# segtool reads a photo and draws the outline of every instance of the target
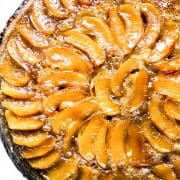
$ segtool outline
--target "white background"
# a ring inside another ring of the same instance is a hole
[[[25,178],[23,178],[21,174],[16,168],[7,155],[6,151],[4,149],[1,142],[0,143],[0,180],[25,180]],[[23,0],[0,0],[0,33],[5,26],[6,22],[9,18],[14,12],[22,1]]]

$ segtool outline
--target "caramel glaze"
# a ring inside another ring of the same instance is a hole
[[[22,147],[22,157],[26,159],[33,168],[41,170],[45,178],[50,180],[67,179],[132,179],[155,179],[159,178],[171,180],[180,178],[178,170],[180,158],[179,153],[180,128],[179,124],[180,88],[180,42],[179,38],[180,24],[179,5],[177,1],[171,0],[127,0],[119,1],[63,0],[32,0],[26,5],[15,19],[13,26],[7,30],[1,46],[0,58],[1,94],[1,104],[5,110],[5,116],[9,127],[12,131],[12,138],[14,143]]]

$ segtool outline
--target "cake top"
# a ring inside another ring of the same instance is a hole
[[[4,109],[5,118],[11,131],[13,143],[22,147],[21,155],[33,169],[39,169],[44,178],[52,180],[65,179],[79,179],[83,180],[94,179],[154,179],[158,178],[174,180],[179,178],[179,168],[180,162],[179,151],[180,128],[179,124],[180,118],[180,51],[179,34],[180,28],[179,5],[176,1],[134,0],[114,1],[96,0],[98,1],[82,0],[30,0],[22,9],[7,29],[1,47],[0,65],[1,87],[1,104]]]

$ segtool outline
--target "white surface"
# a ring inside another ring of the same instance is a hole
[[[21,174],[16,168],[7,155],[7,154],[4,149],[1,142],[0,143],[0,180],[25,180],[25,178],[23,178]],[[14,12],[22,1],[23,0],[0,0],[0,32],[3,29],[6,23],[6,22],[9,18]]]

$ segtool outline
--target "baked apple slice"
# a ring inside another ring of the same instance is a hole
[[[98,100],[99,100],[99,104],[101,109],[105,114],[110,116],[119,114],[120,112],[120,106],[111,99],[111,85],[110,87],[111,79],[111,75],[107,71],[103,71],[99,73],[98,73],[94,80],[94,84],[95,94]]]
[[[142,36],[143,32],[143,22],[140,13],[140,11],[136,9],[134,5],[130,4],[125,4],[119,6],[118,10],[115,9],[109,10],[109,15],[111,31],[113,32],[115,41],[120,49],[123,53],[123,55],[129,54],[132,50],[138,43]],[[120,14],[120,18],[119,16]]]
[[[81,73],[88,74],[88,75],[92,73],[92,66],[85,57],[84,55],[77,52],[71,48],[59,46],[57,45],[55,46],[50,48],[46,51],[47,59],[48,62],[47,63],[50,67],[55,68],[57,68],[62,71],[64,70],[68,70],[77,71]]]
[[[37,30],[33,29],[29,24],[28,22],[23,22],[25,23],[19,23],[21,24],[17,25],[17,29],[18,31],[24,39],[25,39],[33,46],[37,48],[43,49],[48,47],[50,44],[48,37],[42,33]]]
[[[50,15],[56,18],[63,19],[68,18],[69,14],[69,10],[63,7],[60,1],[61,0],[44,0],[44,3],[46,7],[47,8]]]
[[[164,110],[166,114],[168,117],[178,121],[180,121],[180,104],[171,100],[169,100],[169,99],[165,101],[164,104]]]
[[[30,17],[31,21],[35,28],[45,34],[49,35],[53,34],[53,33],[55,30],[56,24],[52,18],[50,17],[45,13],[46,9],[44,5],[44,4],[43,0],[37,0],[35,1],[34,1],[30,15]]]
[[[175,171],[177,178],[180,178],[180,157],[177,155],[171,155],[170,158],[170,162],[173,166],[173,170]]]
[[[172,141],[167,138],[156,131],[154,127],[153,126],[153,125],[149,120],[145,119],[141,124],[141,130],[144,136],[148,141],[151,145],[157,152],[164,153],[172,152],[173,150],[173,145]]]
[[[38,146],[34,147],[24,147],[22,151],[21,156],[26,159],[30,159],[39,157],[43,156],[47,154],[55,148],[55,143],[56,141],[54,137],[52,136],[50,137],[43,142],[43,143]]]
[[[11,61],[10,58],[6,58],[8,59],[4,59],[0,64],[0,74],[2,78],[10,84],[14,86],[18,86],[18,87],[26,85],[29,81],[30,79],[26,73],[22,70],[16,70]]]
[[[177,73],[177,76],[171,76],[173,77],[163,75],[159,75],[157,76],[155,81],[153,82],[153,86],[156,91],[160,94],[168,97],[178,102],[180,102],[180,84],[178,78],[180,77]]]
[[[125,144],[126,153],[127,159],[129,164],[135,167],[143,167],[150,166],[151,164],[150,156],[150,152],[149,152],[142,134],[139,132],[138,127],[135,123],[131,123],[128,128],[127,130],[127,134]]]
[[[117,71],[111,81],[111,88],[113,92],[116,96],[122,96],[122,86],[125,79],[132,71],[140,69],[140,63],[135,59],[129,59],[123,63],[120,63],[120,65]]]
[[[21,130],[25,131],[32,130],[36,130],[42,128],[44,124],[44,122],[41,118],[41,116],[36,116],[26,117],[22,118],[24,117],[19,117],[15,115],[15,114],[8,110],[5,111],[5,116],[8,123],[9,128],[13,130]]]
[[[176,43],[178,37],[177,28],[177,24],[174,22],[166,22],[164,28],[165,29],[161,38],[156,44],[155,48],[154,48],[150,54],[149,58],[147,58],[147,62],[152,63],[152,64],[157,62],[161,60],[169,55],[170,55],[173,50]]]
[[[57,107],[62,103],[60,102],[67,101],[78,101],[84,98],[86,93],[82,90],[77,88],[76,89],[70,88],[66,88],[66,89],[58,91],[53,94],[49,96],[44,98],[43,101],[43,112],[48,116],[53,114],[56,109],[56,107]]]
[[[63,162],[61,162],[55,167],[48,171],[47,174],[46,174],[49,179],[50,180],[55,180],[60,179],[64,180],[69,179],[76,179],[76,178],[78,174],[78,159],[75,157],[73,157],[68,160]]]
[[[123,167],[121,166],[127,165],[127,160],[125,148],[125,141],[126,131],[129,124],[130,123],[126,120],[121,120],[118,122],[112,122],[112,124],[108,130],[107,135],[107,139],[106,143],[108,155],[109,158],[111,163],[118,167]]]
[[[96,42],[94,41],[88,36],[84,34],[78,30],[77,29],[73,29],[65,32],[63,34],[65,37],[65,41],[70,44],[78,48],[87,54],[95,67],[99,66],[105,62],[105,55],[104,51],[100,48]]]
[[[80,167],[79,170],[79,174],[78,179],[81,180],[85,180],[92,179],[93,178],[93,174],[94,172],[92,171],[96,171],[91,168],[87,166],[84,165]]]
[[[68,9],[70,12],[74,12],[76,7],[77,7],[77,0],[61,0],[63,5],[64,5],[64,7]]]
[[[35,92],[30,89],[31,88],[23,87],[17,87],[10,84],[7,83],[9,82],[2,81],[1,83],[1,87],[2,93],[12,98],[20,100],[27,100],[31,98],[35,95]]]
[[[146,71],[144,70],[139,70],[141,71],[137,72],[137,76],[135,80],[132,93],[130,97],[129,96],[128,109],[131,111],[133,111],[140,107],[144,102],[147,94],[148,88],[148,76]]]
[[[91,0],[78,0],[78,2],[82,5],[90,5],[91,4]]]
[[[177,55],[169,59],[164,59],[158,62],[153,64],[152,66],[155,70],[156,69],[161,72],[167,74],[177,72],[180,70],[180,55]]]
[[[78,133],[78,138],[77,143],[79,152],[82,157],[83,158],[88,161],[95,159],[95,147],[96,135],[97,135],[99,131],[102,127],[103,120],[100,114],[96,114],[98,115],[93,115],[89,120],[89,122],[86,122],[85,125],[82,126]]]
[[[40,145],[46,140],[49,138],[49,135],[44,132],[38,131],[34,132],[12,132],[12,138],[14,143],[20,145],[28,147],[35,147]]]
[[[153,170],[152,170],[155,175],[163,179],[163,180],[167,180],[171,179],[172,180],[176,180],[176,176],[172,169],[166,164],[164,163],[157,165],[154,167],[153,166]]]
[[[120,180],[128,180],[128,179],[124,172],[123,172],[119,169],[118,168],[118,173],[117,173],[114,175],[113,175],[109,173],[101,174],[98,178],[98,180],[117,180],[115,179]]]
[[[63,131],[64,133],[63,141],[62,146],[62,150],[64,153],[68,153],[68,152],[72,146],[72,141],[73,139],[77,134],[80,128],[84,122],[81,120],[77,120],[73,122],[68,127],[66,130],[67,131]]]
[[[156,94],[153,94],[151,98],[151,100],[149,106],[149,112],[151,119],[151,120],[156,127],[164,134],[169,138],[172,140],[178,140],[180,137],[180,129],[178,125],[173,121],[167,118],[163,112],[161,110],[161,106],[162,100],[160,96]]]
[[[30,101],[15,101],[11,99],[12,100],[8,99],[6,99],[2,102],[2,106],[15,114],[21,117],[25,117],[35,115],[41,112],[42,109],[41,102],[40,100]]]
[[[113,175],[107,174],[101,174],[98,178],[98,180],[113,180],[115,177]]]
[[[87,89],[89,85],[89,82],[86,76],[83,74],[77,72],[71,71],[66,71],[50,70],[46,70],[42,73],[40,72],[38,76],[38,84],[41,90],[46,93],[48,94],[48,92],[53,92],[55,88],[60,87],[65,87],[63,88],[71,87],[78,88]]]
[[[136,45],[137,45],[141,38],[143,34],[143,23],[140,12],[134,5],[130,4],[124,4],[119,6],[118,12],[122,18],[125,24],[126,33],[125,34],[125,39],[123,43],[124,43],[124,50],[125,54],[129,54]]]
[[[109,17],[110,29],[113,35],[114,39],[114,40],[116,44],[120,50],[122,54],[123,57],[127,52],[125,48],[125,38],[124,38],[126,34],[126,30],[124,24],[124,23],[121,17],[119,16],[118,11],[116,8],[111,8],[113,9],[110,8],[108,13],[109,15]]]
[[[7,48],[10,55],[16,62],[18,64],[23,68],[26,70],[29,67],[25,64],[34,64],[38,63],[42,61],[42,56],[38,53],[34,51],[23,42],[22,38],[19,37],[21,36],[17,36],[12,38],[8,41]]]
[[[146,46],[147,47],[152,47],[156,41],[160,33],[161,27],[161,15],[158,9],[153,5],[149,3],[143,3],[140,5],[140,9],[141,11],[145,16],[147,20],[147,23],[144,34],[138,45],[138,47],[142,47]]]
[[[98,106],[97,101],[95,98],[91,97],[87,98],[85,98],[85,99],[79,102],[72,107],[64,109],[64,110],[56,114],[52,119],[52,127],[55,134],[59,134],[61,132],[68,132],[68,129],[71,127],[69,126],[79,120],[82,121],[84,120],[92,114],[98,111],[99,107]]]
[[[56,165],[60,160],[61,156],[59,152],[55,150],[46,155],[42,157],[37,158],[30,160],[29,159],[29,163],[31,166],[32,167],[36,169],[47,169],[52,167]]]
[[[108,52],[115,50],[114,47],[115,45],[112,33],[108,25],[102,20],[98,18],[90,16],[85,16],[81,18],[79,23],[77,25],[81,28],[85,30],[85,33],[95,37],[95,40],[101,49],[106,50]]]
[[[106,140],[107,132],[109,125],[108,121],[104,119],[102,119],[103,122],[100,129],[99,130],[99,131],[96,136],[95,139],[94,145],[95,151],[96,160],[98,163],[102,168],[106,168],[108,160],[108,157],[106,145]]]

